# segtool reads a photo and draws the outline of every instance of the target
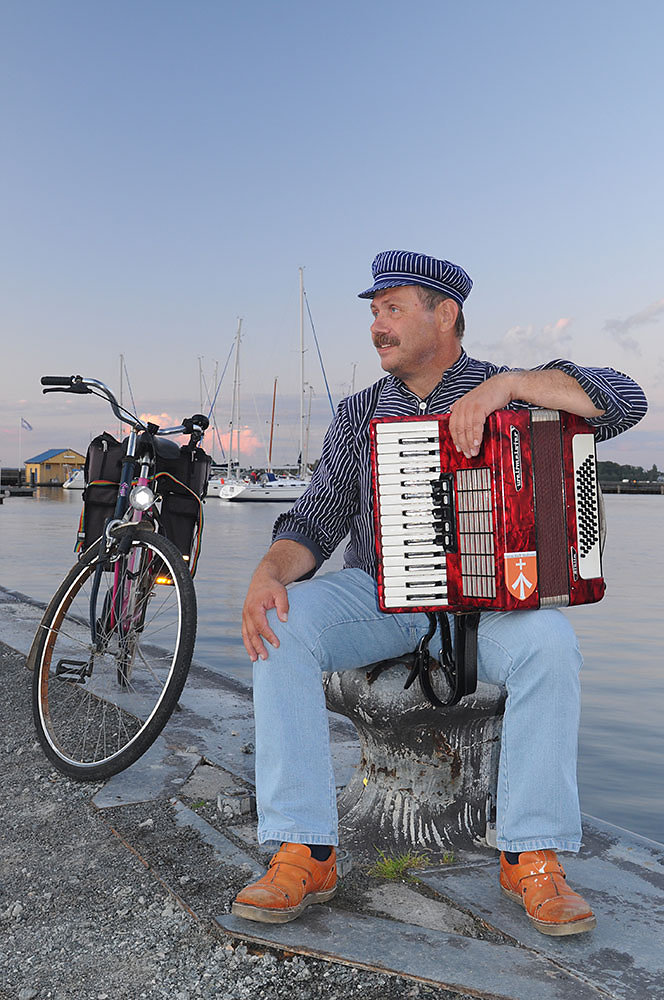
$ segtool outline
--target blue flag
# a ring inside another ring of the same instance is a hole
[[[25,418],[21,417],[21,427],[32,432],[33,428],[32,426]]]

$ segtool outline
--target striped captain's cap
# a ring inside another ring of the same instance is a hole
[[[373,286],[359,294],[359,298],[373,298],[378,291],[388,288],[406,285],[419,285],[439,291],[453,299],[462,306],[472,287],[472,281],[466,272],[459,266],[447,260],[440,260],[426,255],[408,251],[391,250],[379,253],[374,259],[372,266],[374,281]]]

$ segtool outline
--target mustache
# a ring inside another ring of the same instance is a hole
[[[373,343],[376,348],[383,347],[399,346],[400,342],[398,338],[390,337],[386,335],[373,336]]]

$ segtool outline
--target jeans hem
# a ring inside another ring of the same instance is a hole
[[[506,851],[515,853],[528,851],[549,850],[578,853],[582,845],[580,841],[574,841],[557,838],[539,838],[530,840],[514,841],[508,841],[503,838],[497,838],[497,848],[501,851]]]
[[[338,846],[338,835],[333,833],[323,834],[318,834],[310,832],[290,831],[274,831],[268,830],[264,831],[258,830],[258,837],[259,844],[270,847],[275,846],[279,846],[285,842],[289,843],[306,844],[329,846]]]

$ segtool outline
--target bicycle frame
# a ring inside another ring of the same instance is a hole
[[[111,605],[107,612],[110,618],[110,625],[112,629],[118,625],[121,633],[127,634],[134,623],[134,612],[136,604],[135,589],[132,585],[132,580],[136,578],[136,560],[140,556],[129,548],[128,552],[122,552],[122,541],[120,547],[120,558],[115,558],[114,581]],[[109,527],[124,523],[139,523],[144,515],[144,511],[132,510],[130,521],[126,522],[126,516],[129,506],[129,497],[134,481],[136,454],[136,446],[138,437],[136,428],[132,427],[129,437],[126,457],[123,461],[117,499],[113,517],[105,526],[102,542],[109,551],[110,545]],[[95,571],[90,598],[90,629],[93,648],[99,648],[97,604],[100,583],[107,565],[106,561],[101,561]],[[142,462],[136,485],[145,486],[149,485],[149,461]],[[120,570],[123,557],[129,562],[126,578],[129,582],[121,593],[120,581],[123,577]]]
[[[128,515],[132,487],[151,487],[150,471],[153,463],[153,456],[137,454],[140,432],[156,436],[189,433],[197,440],[201,439],[209,420],[202,415],[193,416],[176,427],[160,428],[153,424],[146,423],[120,405],[110,389],[101,381],[75,376],[66,378],[42,377],[42,384],[59,387],[43,391],[65,391],[77,393],[93,393],[105,397],[117,418],[130,425],[126,454],[122,467],[114,515],[105,526],[101,544],[109,555],[111,548],[111,534],[114,528],[124,525],[139,524],[144,518],[147,511],[134,507]],[[111,627],[118,626],[121,635],[129,635],[132,628],[140,628],[140,618],[145,608],[137,608],[137,587],[140,553],[132,548],[132,534],[129,529],[125,539],[120,540],[113,558],[115,562],[111,606],[107,610]],[[97,600],[102,577],[109,564],[107,559],[102,559],[96,569],[90,593],[90,626],[92,647],[100,651],[101,641],[98,630]],[[135,479],[136,462],[140,460],[140,471]],[[122,572],[125,558],[128,562],[126,574]],[[127,581],[122,589],[120,579]]]

